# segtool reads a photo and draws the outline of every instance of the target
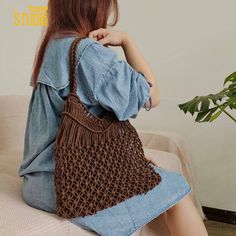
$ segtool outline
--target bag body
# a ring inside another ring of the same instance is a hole
[[[153,168],[149,161],[145,158],[142,144],[137,132],[128,120],[122,121],[118,120],[114,113],[107,110],[103,117],[98,117],[92,114],[82,102],[76,92],[77,88],[76,73],[77,60],[76,53],[76,47],[82,38],[75,38],[71,45],[70,52],[70,91],[69,95],[65,101],[64,108],[61,114],[61,120],[56,139],[55,150],[55,172],[54,179],[56,195],[56,214],[64,218],[71,218],[96,214],[96,212],[115,205],[135,195],[146,193],[161,182],[161,176]]]

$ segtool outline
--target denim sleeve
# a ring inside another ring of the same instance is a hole
[[[126,120],[129,118],[136,118],[140,109],[146,107],[145,105],[148,100],[150,101],[150,85],[143,74],[131,67],[127,61],[118,59],[116,54],[113,50],[98,43],[93,43],[88,50],[87,48],[86,56],[83,58],[81,67],[88,68],[89,66],[88,77],[88,82],[92,96],[93,104],[96,105],[100,105],[106,109],[114,112],[119,120]]]

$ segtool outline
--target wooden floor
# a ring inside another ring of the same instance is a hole
[[[228,224],[214,221],[206,220],[205,219],[204,223],[207,229],[209,236],[236,236],[236,225]]]

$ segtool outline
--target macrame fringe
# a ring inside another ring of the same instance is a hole
[[[106,142],[106,141],[111,139],[114,137],[122,136],[122,134],[126,132],[129,128],[124,122],[113,123],[102,132],[95,132],[91,130],[86,126],[82,123],[76,122],[73,121],[75,120],[68,115],[64,115],[62,119],[62,121],[59,134],[58,135],[57,141],[57,145],[62,146],[60,145],[69,147],[73,145],[79,144],[83,146],[91,145],[95,144],[96,145],[102,142]]]
[[[112,117],[108,117],[113,113],[106,112],[109,114],[102,119],[97,117],[91,113],[84,104],[80,101],[78,96],[72,93],[69,96],[64,105],[64,111],[60,114],[62,114],[60,129],[57,136],[56,145],[59,146],[71,147],[72,146],[78,147],[77,144],[89,146],[93,144],[98,144],[104,142],[113,138],[114,137],[118,137],[130,130],[130,129],[134,131],[127,121],[117,121],[117,119],[111,121]]]

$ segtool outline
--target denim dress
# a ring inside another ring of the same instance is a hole
[[[54,146],[63,108],[64,102],[70,92],[69,83],[69,48],[75,36],[58,39],[51,39],[47,46],[37,80],[37,89],[32,91],[28,109],[27,121],[24,140],[24,148],[23,157],[19,167],[18,174],[23,180],[22,198],[30,206],[54,214],[56,207],[56,198],[54,182]],[[93,114],[99,117],[106,109],[114,112],[119,120],[126,120],[130,118],[136,118],[140,109],[145,107],[147,100],[151,102],[150,89],[151,84],[147,82],[144,74],[135,70],[124,60],[118,59],[115,51],[90,38],[84,38],[77,47],[78,64],[77,69],[77,93],[81,100]],[[152,165],[155,170],[161,175],[162,181],[155,187],[144,194],[136,195],[111,207],[102,210],[93,215],[69,219],[70,222],[82,228],[103,236],[130,236],[137,230],[170,208],[192,191],[190,186],[182,174]],[[29,84],[32,86],[32,79]]]

